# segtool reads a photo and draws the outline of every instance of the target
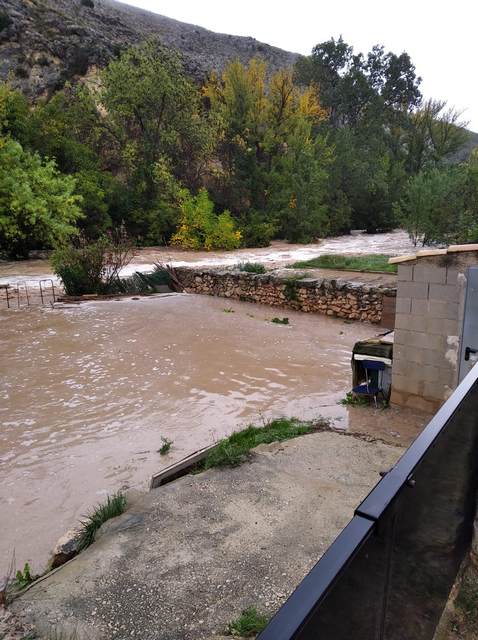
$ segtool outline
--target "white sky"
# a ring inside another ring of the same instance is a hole
[[[355,50],[366,52],[375,44],[383,44],[386,49],[399,53],[404,50],[409,53],[423,82],[421,88],[425,96],[447,100],[449,105],[464,110],[464,119],[469,121],[470,129],[478,130],[478,0],[459,0],[445,2],[441,0],[403,0],[399,2],[388,0],[293,0],[156,0],[127,0],[128,4],[136,6],[186,22],[193,23],[217,32],[248,36],[290,51],[308,54],[316,43],[341,35],[346,42],[353,45]]]

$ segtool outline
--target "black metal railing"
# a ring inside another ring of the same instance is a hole
[[[259,640],[431,640],[472,537],[478,484],[478,366],[475,366],[397,463],[380,481],[356,510],[353,518],[259,636]]]

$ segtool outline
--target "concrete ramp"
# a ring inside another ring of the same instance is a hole
[[[332,431],[304,436],[287,442],[259,446],[252,455],[251,460],[236,468],[210,471],[185,477],[143,495],[121,516],[107,523],[93,546],[58,571],[37,584],[14,603],[14,610],[44,631],[75,632],[78,638],[110,639],[197,640],[223,634],[229,622],[251,605],[267,615],[274,614],[352,516],[354,509],[379,479],[379,472],[392,466],[403,450],[399,447]]]

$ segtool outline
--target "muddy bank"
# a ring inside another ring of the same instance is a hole
[[[177,295],[172,297],[88,303],[69,309],[36,309],[0,312],[0,378],[0,510],[2,525],[0,559],[7,565],[14,548],[18,567],[28,560],[35,570],[42,570],[57,539],[97,502],[121,487],[146,488],[151,474],[239,427],[273,416],[292,415],[302,418],[329,417],[343,429],[367,431],[406,445],[425,421],[424,415],[391,409],[385,414],[337,404],[351,385],[350,352],[355,341],[372,335],[373,327],[287,310],[290,326],[278,326],[269,322],[278,311],[262,306],[195,295]],[[163,434],[174,441],[170,455],[162,458],[158,452]]]
[[[298,261],[310,259],[326,253],[336,253],[354,255],[373,253],[382,253],[392,255],[402,255],[415,252],[406,232],[397,231],[389,233],[369,235],[351,235],[341,236],[306,245],[289,244],[282,241],[273,241],[269,247],[262,248],[242,249],[234,251],[186,251],[170,247],[150,247],[138,249],[135,259],[124,271],[122,275],[129,275],[135,271],[151,271],[155,262],[167,262],[175,266],[202,266],[207,267],[232,266],[240,262],[260,262],[272,268]],[[33,260],[10,262],[0,261],[0,284],[5,283],[52,277],[51,267],[48,260]]]
[[[229,622],[251,605],[269,617],[277,610],[353,515],[353,510],[378,480],[380,471],[393,465],[402,452],[402,448],[333,433],[317,433],[286,442],[259,446],[250,461],[236,468],[210,471],[194,476],[189,476],[150,492],[124,514],[106,524],[106,531],[94,545],[56,573],[35,586],[14,604],[14,609],[39,625],[41,630],[74,631],[78,639],[113,640],[135,637],[153,640],[202,640],[223,632]]]

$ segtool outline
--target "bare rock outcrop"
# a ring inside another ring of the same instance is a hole
[[[151,37],[156,37],[164,46],[175,49],[181,54],[186,71],[199,82],[212,70],[221,71],[229,60],[239,58],[243,63],[256,56],[267,60],[270,71],[293,64],[297,55],[259,42],[253,38],[214,33],[206,29],[135,8],[112,0],[0,0],[0,79],[4,80],[10,76],[14,84],[32,98],[51,93],[62,86],[66,80],[73,80],[104,66],[123,49]]]

